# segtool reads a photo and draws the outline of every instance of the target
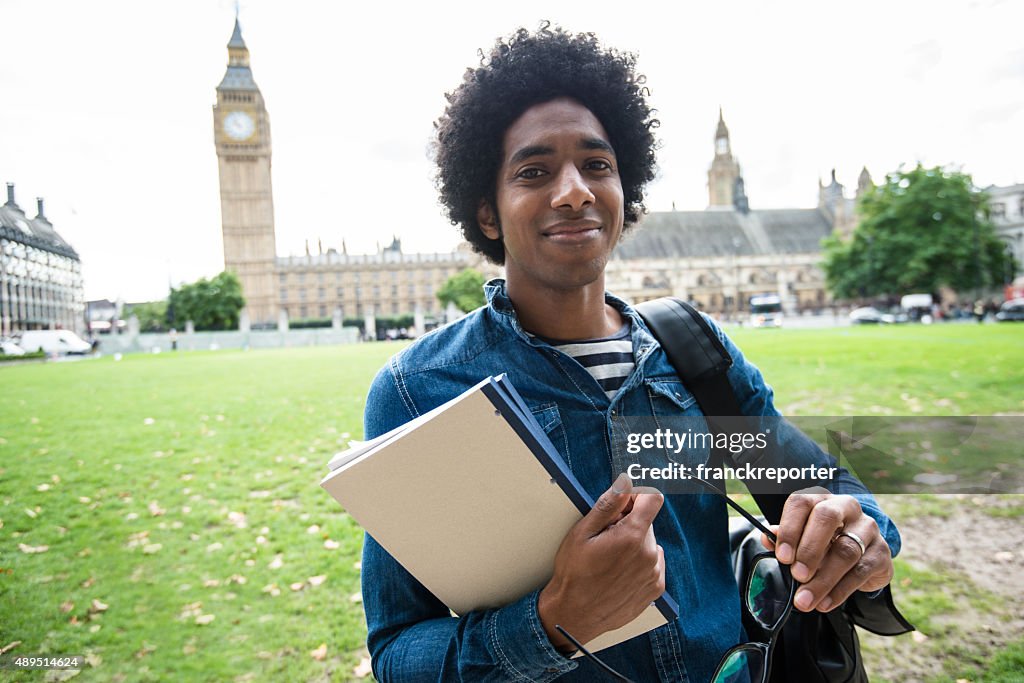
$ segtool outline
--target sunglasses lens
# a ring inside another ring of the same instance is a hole
[[[788,573],[783,571],[775,557],[763,557],[752,566],[746,598],[748,610],[761,626],[770,631],[774,630],[784,616],[788,607],[791,593],[791,578]]]
[[[764,652],[759,649],[742,649],[731,652],[720,667],[711,683],[762,683],[765,663]]]

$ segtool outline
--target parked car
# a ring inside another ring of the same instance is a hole
[[[1024,321],[1024,298],[1017,298],[1005,302],[1001,305],[999,310],[996,314],[996,319],[1001,322]]]
[[[892,324],[899,321],[895,315],[883,312],[871,306],[857,308],[850,312],[849,317],[853,324]]]
[[[41,350],[48,354],[87,354],[92,350],[92,346],[72,331],[68,330],[30,330],[22,333],[18,341],[19,346],[28,351]]]
[[[0,354],[6,355],[19,356],[25,355],[26,351],[16,343],[10,340],[0,340]]]

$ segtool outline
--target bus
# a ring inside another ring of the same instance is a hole
[[[774,294],[761,294],[750,297],[750,322],[753,327],[760,327],[777,328],[782,326],[783,316],[781,297]]]

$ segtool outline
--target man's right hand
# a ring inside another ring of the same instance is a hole
[[[644,487],[633,488],[631,480],[624,472],[597,501],[591,511],[573,527],[563,540],[556,556],[554,574],[538,597],[538,613],[549,639],[562,652],[576,649],[554,627],[559,625],[584,644],[604,633],[625,625],[634,619],[665,591],[665,568],[664,551],[656,542],[652,524],[664,501],[663,495],[655,489]]]

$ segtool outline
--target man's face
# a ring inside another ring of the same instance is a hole
[[[503,143],[503,160],[497,176],[497,217],[489,206],[481,205],[479,221],[485,234],[492,239],[503,239],[506,255],[505,267],[510,288],[529,286],[550,289],[573,289],[591,283],[601,277],[608,259],[622,232],[624,201],[616,157],[603,126],[589,110],[574,100],[560,98],[528,108],[505,132]]]

